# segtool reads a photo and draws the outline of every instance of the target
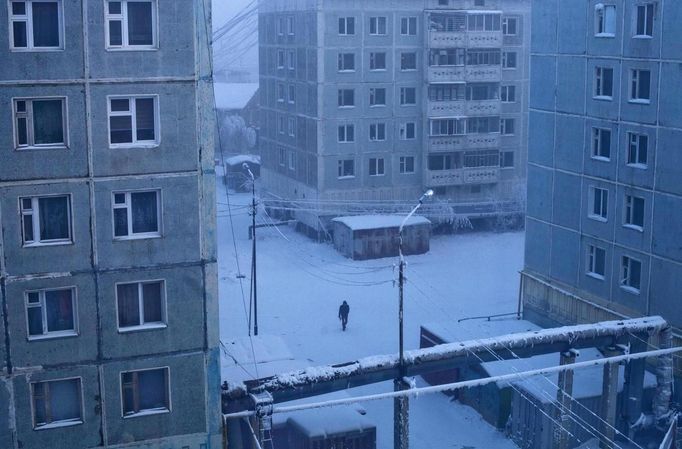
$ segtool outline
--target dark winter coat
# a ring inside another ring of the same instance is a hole
[[[348,304],[344,302],[339,308],[339,318],[347,318],[349,313],[350,308]]]

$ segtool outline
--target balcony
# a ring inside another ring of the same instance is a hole
[[[430,83],[446,83],[469,82],[499,82],[501,79],[501,66],[497,65],[476,65],[474,66],[429,66],[427,73],[427,81]]]
[[[431,31],[429,34],[429,48],[464,48],[467,41],[467,37],[466,33],[462,32]]]
[[[486,167],[484,168],[470,168],[450,170],[435,171],[425,170],[425,183],[427,187],[452,186],[458,185],[487,184],[498,182],[500,170],[495,167]]]
[[[501,104],[500,100],[494,99],[496,100],[470,100],[466,102],[466,115],[474,116],[479,115],[499,115],[501,111]]]
[[[427,75],[428,82],[435,83],[446,83],[465,82],[465,73],[466,71],[464,66],[429,66]]]
[[[465,71],[465,80],[468,82],[499,82],[501,79],[501,66],[497,65],[474,65],[472,66],[466,66]]]
[[[433,136],[429,137],[428,152],[449,152],[457,150],[480,149],[485,149],[498,148],[500,143],[500,135],[497,133],[489,134],[477,134],[467,135],[445,136]]]
[[[472,31],[467,33],[467,44],[469,48],[498,48],[502,46],[503,38],[501,31]]]
[[[459,100],[457,101],[428,101],[427,112],[428,117],[445,117],[462,116],[466,114],[467,102],[463,100]]]

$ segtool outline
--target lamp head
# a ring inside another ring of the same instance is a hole
[[[431,189],[427,190],[424,194],[424,196],[428,198],[428,197],[432,197],[434,195],[434,191]]]
[[[245,170],[249,170],[249,166],[245,161],[242,165],[243,169]]]

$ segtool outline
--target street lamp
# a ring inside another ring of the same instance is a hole
[[[399,338],[399,374],[394,381],[394,388],[396,391],[405,390],[407,386],[404,378],[406,373],[404,361],[403,300],[404,284],[404,272],[405,262],[402,249],[403,241],[402,231],[407,222],[421,206],[426,199],[432,197],[434,193],[430,188],[419,198],[418,202],[402,222],[399,228]],[[407,449],[409,445],[409,423],[408,400],[406,396],[401,396],[394,399],[394,449]]]
[[[252,227],[251,231],[252,245],[252,264],[251,271],[252,275],[254,319],[254,335],[258,336],[257,305],[257,285],[256,278],[257,280],[256,271],[256,225],[255,221],[256,213],[255,184],[255,177],[248,164],[245,161],[242,165],[243,169],[247,171],[251,179],[252,185]],[[249,327],[249,334],[250,332],[250,325]]]

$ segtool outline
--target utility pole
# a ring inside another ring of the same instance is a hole
[[[433,190],[429,189],[419,198],[418,203],[403,220],[399,228],[399,240],[398,244],[399,256],[399,372],[398,376],[394,381],[394,391],[400,391],[408,389],[409,385],[405,379],[406,373],[406,369],[404,361],[404,326],[403,322],[404,300],[404,272],[405,262],[403,254],[403,229],[408,220],[421,206],[424,200],[433,195]],[[394,449],[408,449],[409,445],[409,404],[407,395],[394,398]]]
[[[255,193],[255,177],[250,169],[248,164],[245,162],[242,166],[248,173],[252,182],[252,209],[251,207],[252,223],[251,237],[252,239],[252,265],[251,269],[252,279],[253,302],[254,318],[254,335],[257,336],[258,332],[257,305],[257,289],[256,240],[256,224],[255,220],[257,207]]]

